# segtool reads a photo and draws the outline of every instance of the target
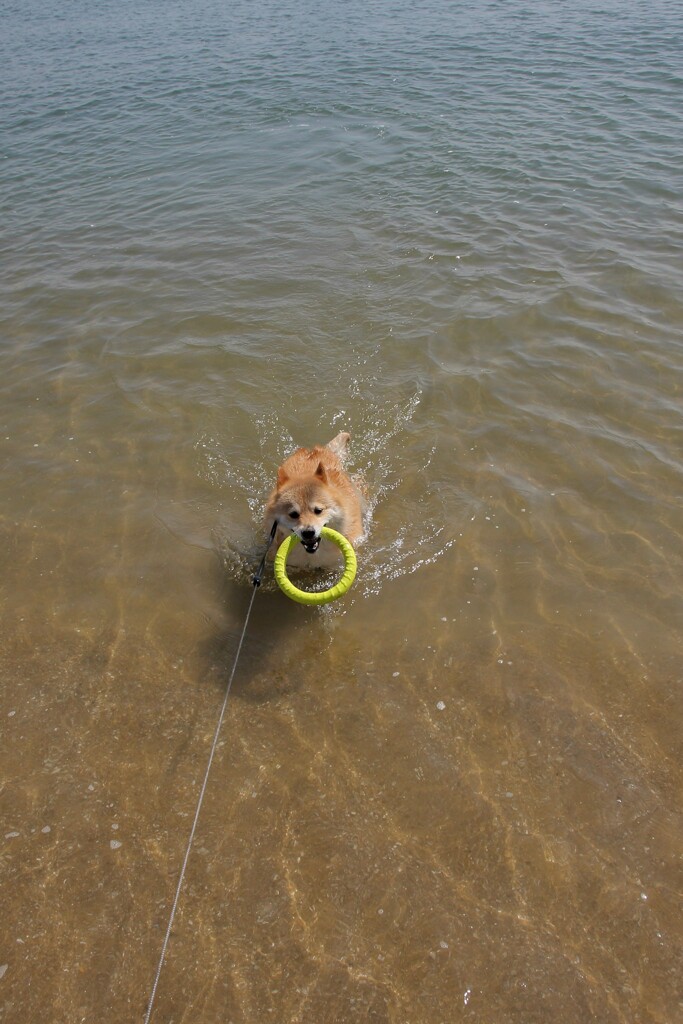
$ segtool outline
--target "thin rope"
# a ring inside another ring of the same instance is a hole
[[[186,870],[215,753],[231,689],[257,590],[260,585],[267,553],[278,525],[274,523],[268,544],[258,569],[252,580],[254,586],[224,697],[222,706],[216,727],[205,773],[197,804],[195,813],[174,898],[151,993],[143,1024],[149,1024],[161,973],[164,963]]]

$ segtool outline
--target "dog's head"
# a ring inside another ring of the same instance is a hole
[[[324,466],[320,462],[313,476],[289,478],[281,468],[278,474],[276,494],[273,509],[275,517],[281,527],[290,531],[298,536],[305,550],[310,554],[314,554],[320,544],[322,528],[339,513],[328,485],[328,479]]]

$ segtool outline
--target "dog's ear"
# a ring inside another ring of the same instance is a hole
[[[318,466],[315,472],[315,477],[322,481],[323,483],[327,483],[327,474],[324,466],[322,462],[319,462]]]
[[[277,481],[277,489],[281,490],[287,482],[289,478],[281,466],[278,470]]]

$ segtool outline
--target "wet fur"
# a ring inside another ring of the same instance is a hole
[[[266,526],[269,532],[275,519],[279,524],[270,552],[272,558],[283,540],[291,533],[296,533],[303,542],[294,547],[288,559],[289,567],[310,568],[334,566],[340,562],[340,553],[337,546],[319,537],[322,526],[328,526],[343,534],[354,545],[361,539],[363,532],[361,494],[343,468],[343,459],[350,436],[347,432],[342,432],[325,446],[298,449],[279,467],[276,485],[268,499],[266,511]],[[312,554],[307,551],[303,543],[313,545],[319,540],[319,546]]]

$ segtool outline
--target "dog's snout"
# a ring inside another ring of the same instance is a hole
[[[301,538],[308,540],[312,539],[316,536],[314,527],[307,527],[301,530]]]

